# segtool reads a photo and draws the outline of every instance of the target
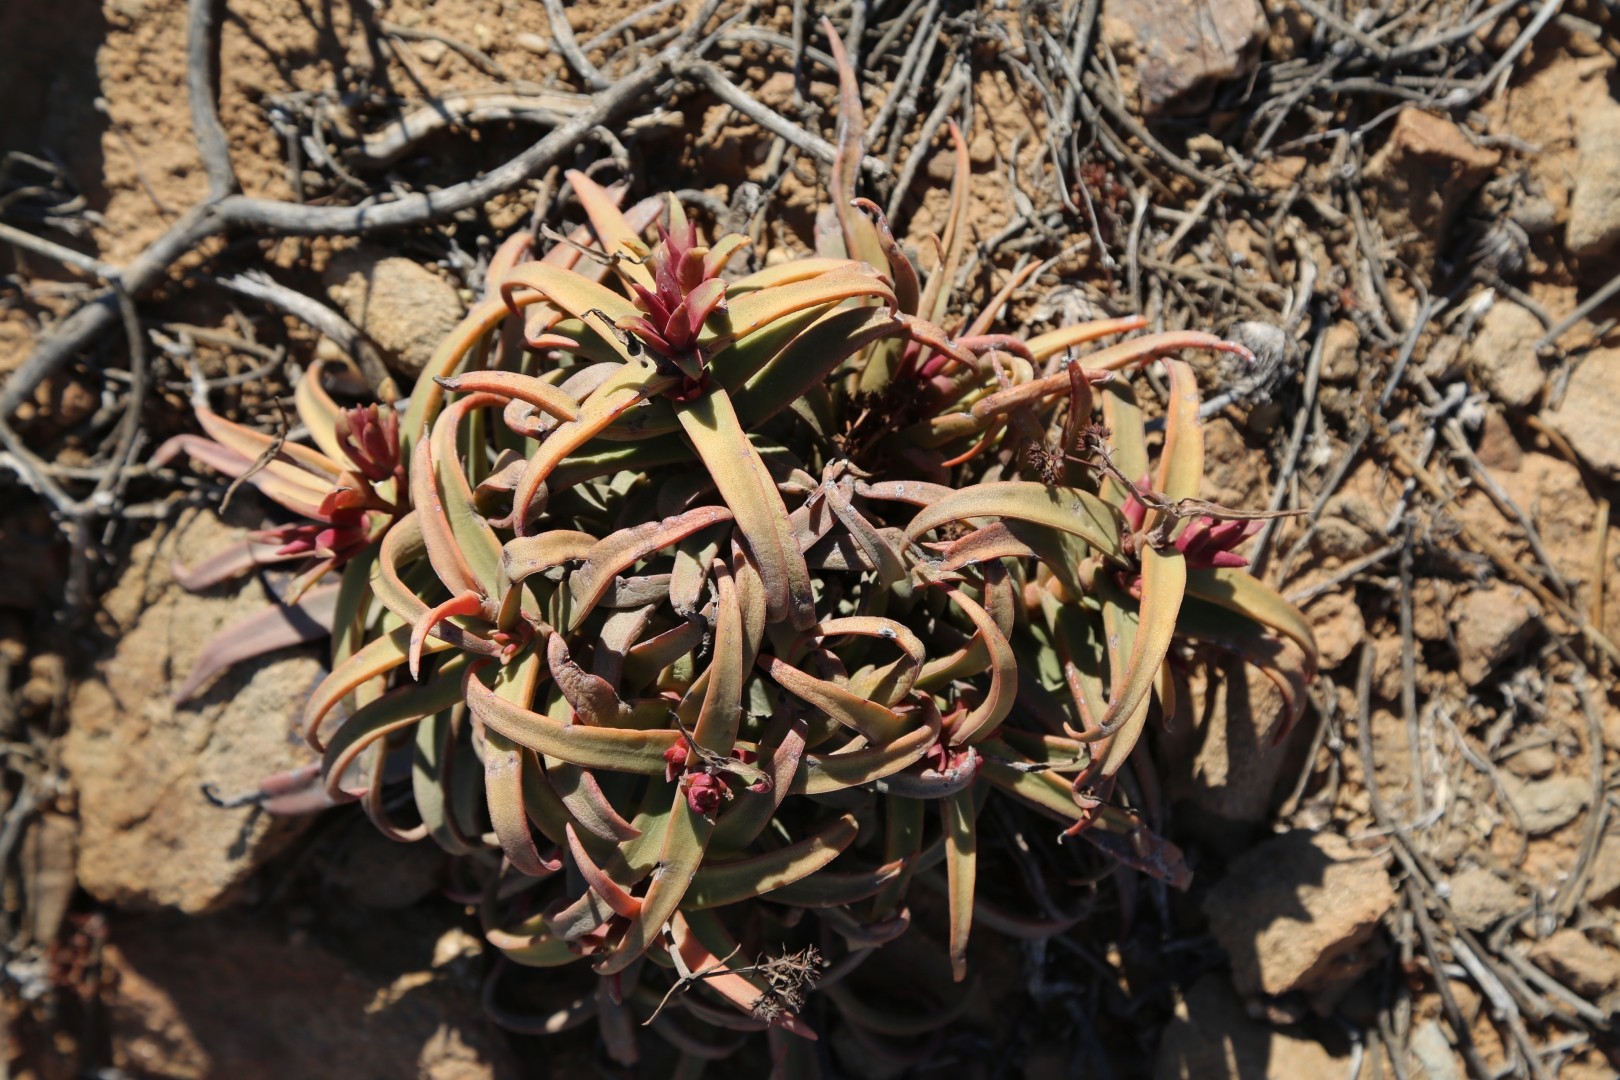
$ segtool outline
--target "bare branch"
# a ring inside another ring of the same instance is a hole
[[[226,135],[219,119],[214,94],[214,37],[213,0],[189,0],[187,56],[187,81],[193,129],[209,180],[209,198],[215,200],[225,197],[237,188],[237,181],[231,163]]]

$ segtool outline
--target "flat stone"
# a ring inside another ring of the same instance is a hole
[[[1344,1073],[1349,1059],[1335,1054],[1319,1042],[1290,1031],[1279,1030],[1251,1019],[1220,974],[1203,975],[1179,1003],[1161,1038],[1153,1074],[1154,1080],[1254,1080],[1335,1077]]]
[[[1518,809],[1526,831],[1532,836],[1550,833],[1567,825],[1579,816],[1590,796],[1590,782],[1573,776],[1555,776],[1540,780],[1524,781],[1510,774],[1502,774],[1503,787]]]
[[[1523,903],[1514,886],[1484,867],[1471,866],[1450,877],[1449,883],[1450,893],[1449,903],[1459,922],[1466,928],[1477,933],[1485,932],[1506,916],[1521,908]]]
[[[1268,822],[1278,778],[1289,760],[1285,747],[1272,746],[1272,734],[1285,717],[1285,704],[1279,690],[1256,669],[1233,659],[1223,666],[1221,682],[1211,686],[1200,677],[1190,688],[1194,700],[1203,700],[1201,693],[1214,697],[1207,714],[1196,723],[1179,724],[1163,734],[1158,744],[1166,793],[1178,807],[1177,818],[1203,848],[1233,858],[1249,847]]]
[[[1538,779],[1549,775],[1557,769],[1560,760],[1559,756],[1550,744],[1541,744],[1513,754],[1503,762],[1503,766],[1507,771],[1520,778],[1528,780]]]
[[[1213,936],[1232,960],[1234,986],[1246,998],[1305,991],[1321,1009],[1372,963],[1373,941],[1381,920],[1397,899],[1382,861],[1364,856],[1339,834],[1294,830],[1261,843],[1234,861],[1223,879],[1210,891],[1203,905]]]
[[[1598,997],[1615,986],[1620,979],[1620,953],[1603,947],[1575,928],[1565,928],[1537,943],[1528,951],[1532,961],[1565,986],[1588,999]]]
[[[1527,309],[1510,301],[1498,300],[1485,315],[1468,350],[1469,363],[1481,385],[1499,401],[1510,408],[1523,408],[1536,404],[1546,379],[1534,346],[1545,330],[1539,320]]]
[[[1602,838],[1592,864],[1585,892],[1585,899],[1593,904],[1607,902],[1620,894],[1620,834],[1610,832]]]
[[[303,705],[324,669],[311,648],[287,650],[231,668],[193,700],[178,706],[170,698],[213,633],[270,603],[256,579],[194,596],[174,583],[171,562],[192,563],[244,534],[207,513],[191,512],[171,528],[135,545],[127,571],[104,601],[104,616],[116,645],[72,694],[63,758],[77,794],[80,822],[78,875],[83,886],[96,899],[132,909],[174,908],[187,912],[211,911],[240,899],[251,872],[278,851],[312,819],[274,818],[255,806],[226,810],[209,803],[202,791],[207,783],[226,796],[256,789],[262,779],[312,760],[299,732]]]
[[[1535,631],[1540,613],[1540,607],[1529,593],[1511,584],[1495,581],[1487,587],[1472,589],[1459,600],[1453,610],[1454,632],[1459,658],[1459,671],[1465,683],[1471,687],[1480,683],[1502,663],[1518,651]]]
[[[406,379],[406,390],[426,366],[441,341],[456,327],[464,312],[458,292],[447,280],[408,258],[390,254],[387,250],[364,245],[342,252],[334,258],[325,275],[328,294],[354,324],[382,349],[390,368]]]
[[[1429,1020],[1414,1026],[1409,1042],[1409,1050],[1428,1080],[1465,1080],[1465,1075],[1459,1063],[1459,1055],[1435,1020]]]
[[[1493,173],[1500,160],[1499,152],[1475,145],[1450,119],[1410,106],[1401,111],[1392,124],[1388,139],[1366,166],[1365,175],[1376,187],[1378,195],[1377,215],[1386,237],[1412,236],[1399,247],[1407,260],[1427,266],[1444,243],[1461,207]]]
[[[1567,439],[1578,456],[1593,469],[1611,479],[1620,479],[1620,439],[1615,436],[1620,430],[1620,350],[1605,349],[1591,351],[1581,359],[1571,374],[1566,391],[1557,409],[1545,414],[1550,425]]]
[[[1525,456],[1506,418],[1499,408],[1487,406],[1484,411],[1476,454],[1481,464],[1494,472],[1516,472],[1522,467]]]
[[[1247,77],[1256,67],[1269,29],[1263,8],[1256,0],[1104,0],[1101,11],[1101,30],[1117,53],[1134,54],[1142,113],[1149,115],[1189,115],[1207,111],[1220,84]]]
[[[113,978],[105,998],[106,1024],[113,1061],[124,1074],[181,1078],[231,1077],[235,1080],[341,1080],[352,1077],[410,1077],[419,1080],[484,1080],[521,1075],[504,1041],[480,1011],[476,990],[442,969],[411,970],[409,957],[420,952],[404,939],[395,943],[394,954],[403,971],[370,971],[296,934],[284,935],[241,914],[203,918],[116,921],[103,958]]]
[[[1584,258],[1606,255],[1620,245],[1620,102],[1598,96],[1581,114],[1576,127],[1577,152],[1568,222],[1566,226],[1566,245],[1571,254]]]
[[[1323,333],[1321,369],[1321,378],[1328,382],[1351,384],[1356,383],[1363,370],[1360,353],[1360,332],[1354,323],[1348,320],[1341,320],[1330,325]]]

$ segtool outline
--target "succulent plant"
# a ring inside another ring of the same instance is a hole
[[[1254,517],[1198,501],[1204,451],[1193,369],[1169,357],[1165,436],[1154,462],[1126,369],[1188,348],[1246,352],[1210,334],[1183,331],[1092,343],[1144,328],[1142,318],[1102,319],[1023,339],[997,331],[994,318],[1022,277],[976,315],[951,314],[964,241],[966,151],[957,136],[957,186],[936,269],[921,275],[874,206],[853,196],[863,133],[848,70],[833,190],[838,228],[821,237],[823,252],[731,277],[741,236],[703,242],[673,197],[620,208],[621,192],[569,175],[590,223],[531,261],[527,235],[506,243],[490,268],[488,293],[439,349],[395,427],[388,410],[340,411],[311,369],[297,400],[317,450],[273,440],[203,412],[212,442],[191,438],[173,447],[254,484],[308,522],[280,532],[273,559],[315,554],[306,582],[327,572],[333,668],[309,700],[304,727],[329,801],[358,801],[390,837],[433,840],[475,868],[488,940],[523,968],[590,968],[598,986],[535,1025],[555,1031],[595,1015],[614,1057],[635,1058],[634,1019],[647,1020],[686,1053],[714,1052],[717,1031],[770,1029],[779,1057],[816,1032],[798,1012],[812,983],[860,1031],[920,1034],[949,1018],[947,992],[913,1016],[860,996],[847,976],[880,946],[903,941],[922,976],[933,956],[908,934],[912,885],[938,878],[950,913],[939,972],[963,980],[974,915],[1009,933],[1051,934],[1051,921],[996,908],[977,887],[978,815],[989,800],[1012,799],[1123,862],[1179,885],[1187,879],[1178,851],[1149,832],[1115,786],[1153,711],[1176,714],[1178,647],[1191,640],[1234,652],[1275,680],[1297,716],[1317,658],[1309,626],[1233,554]],[[390,761],[409,762],[415,819],[402,825],[386,797]],[[220,559],[210,576],[246,565],[253,550]]]

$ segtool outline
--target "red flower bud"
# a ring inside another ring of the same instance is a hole
[[[695,773],[689,775],[684,782],[684,788],[689,807],[695,814],[708,815],[714,813],[729,794],[726,785],[716,777],[707,773]]]

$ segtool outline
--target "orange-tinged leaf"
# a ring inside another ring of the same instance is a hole
[[[750,430],[782,411],[820,385],[849,357],[872,343],[899,335],[903,329],[884,309],[867,307],[832,311],[801,332],[756,371],[743,386],[731,391],[735,408]]]
[[[595,967],[598,974],[609,975],[622,971],[643,954],[662,932],[664,925],[676,912],[701,862],[715,822],[690,808],[684,791],[677,787],[659,858],[659,867],[642,899],[642,910],[631,920],[617,946]]]
[[[341,480],[344,469],[340,464],[318,451],[290,441],[284,441],[275,456],[266,466],[266,470],[273,470],[292,482],[309,485],[321,494]],[[196,408],[195,415],[209,437],[251,461],[255,460],[275,443],[274,437],[225,419],[207,408]]]
[[[1177,619],[1186,590],[1187,570],[1184,557],[1173,549],[1165,551],[1145,546],[1142,552],[1142,598],[1137,632],[1121,689],[1115,693],[1102,720],[1102,729],[1120,728],[1109,743],[1101,768],[1103,776],[1114,776],[1139,738],[1146,717],[1145,705],[1176,632]]]
[[[1038,335],[1030,339],[1027,344],[1036,363],[1040,363],[1074,346],[1090,342],[1106,336],[1142,329],[1148,325],[1148,319],[1139,315],[1115,318],[1092,320]],[[1085,367],[1096,366],[1086,362]],[[1091,358],[1078,358],[1083,362]]]
[[[903,653],[899,659],[881,668],[874,666],[862,669],[851,676],[849,688],[856,695],[889,707],[905,699],[916,683],[927,657],[927,650],[919,637],[903,624],[891,619],[874,616],[852,616],[822,621],[813,633],[821,639],[845,634],[879,638],[894,644]]]
[[[557,529],[535,535],[518,537],[506,542],[502,549],[502,571],[506,581],[513,584],[521,582],[532,575],[567,562],[585,559],[598,540],[594,535],[577,530]]]
[[[1001,521],[991,521],[990,525],[982,525],[963,538],[944,544],[940,569],[949,572],[995,559],[1035,559],[1035,549],[1020,539]]]
[[[861,271],[861,263],[847,258],[807,256],[786,261],[743,276],[731,284],[728,290],[730,296],[737,297],[744,293],[774,288],[828,275],[857,273]]]
[[[544,755],[586,768],[662,777],[665,770],[664,753],[684,737],[676,730],[651,731],[568,724],[503,700],[470,677],[465,684],[467,704],[484,725]]]
[[[578,418],[579,402],[562,388],[532,376],[512,371],[484,370],[464,373],[449,377],[439,377],[435,381],[446,390],[461,393],[484,393],[526,403],[562,421],[571,421]]]
[[[419,678],[422,652],[427,636],[441,623],[453,616],[467,616],[479,614],[483,611],[483,599],[477,592],[467,592],[453,596],[421,614],[412,626],[408,650],[408,669],[413,680]]]
[[[950,742],[954,747],[974,743],[994,732],[1010,713],[1016,701],[1017,681],[1017,662],[1009,642],[988,612],[958,588],[948,588],[947,592],[951,599],[973,622],[978,632],[978,637],[988,651],[991,680],[983,701],[951,729]]]
[[[1308,661],[1307,671],[1313,676],[1319,665],[1319,654],[1312,630],[1300,611],[1275,591],[1242,568],[1197,568],[1189,573],[1187,589],[1189,594],[1218,605],[1279,632],[1294,640],[1304,652]]]
[[[637,839],[642,833],[615,809],[591,771],[547,756],[545,760],[547,781],[575,822],[593,836],[613,844],[621,844]]]
[[[929,699],[923,698],[912,712],[922,722],[894,741],[878,747],[861,746],[828,754],[807,753],[799,773],[795,775],[790,791],[796,794],[824,794],[870,783],[906,768],[919,759],[939,740],[940,716]]]
[[[442,340],[419,376],[410,396],[410,402],[400,425],[401,456],[410,461],[415,441],[437,416],[443,405],[446,391],[434,380],[453,375],[476,344],[511,314],[503,298],[497,295],[485,298],[474,306],[451,333]]]
[[[579,170],[568,170],[565,174],[604,248],[609,255],[631,256],[619,259],[614,265],[617,271],[627,279],[649,289],[656,287],[653,278],[643,261],[648,252],[647,246],[619,209],[617,197]]]
[[[518,536],[526,535],[530,510],[549,476],[559,464],[637,403],[662,391],[676,381],[671,377],[659,377],[651,367],[636,363],[627,363],[603,383],[582,405],[578,419],[560,425],[547,436],[527,464],[513,496],[513,527]]]
[[[535,843],[525,808],[523,785],[523,758],[525,751],[497,732],[485,730],[484,737],[485,794],[492,827],[507,858],[521,873],[536,877],[560,868],[560,863],[542,857]],[[520,708],[531,702],[541,674],[540,658],[532,651],[523,658],[501,670],[492,693]]]
[[[1253,360],[1252,354],[1244,347],[1202,331],[1182,330],[1149,335],[1124,341],[1083,357],[1084,368],[1094,371],[1111,371],[1151,360],[1169,353],[1191,348],[1199,348],[1232,353]]]
[[[732,519],[734,511],[724,506],[702,506],[672,517],[620,530],[595,543],[587,553],[584,562],[569,576],[569,587],[575,600],[569,630],[576,628],[603,597],[617,575],[639,561],[713,525]]]
[[[851,845],[860,830],[854,814],[844,814],[820,830],[786,846],[754,856],[725,862],[707,861],[696,874],[682,906],[688,910],[718,907],[768,894],[775,889],[805,878],[829,863]]]
[[[1056,529],[1081,538],[1102,553],[1121,557],[1120,534],[1124,522],[1116,510],[1088,492],[1023,481],[1001,481],[981,484],[957,491],[926,506],[907,526],[907,535],[914,539],[944,523],[977,518],[1010,518]]]
[[[295,407],[300,420],[309,431],[311,437],[321,452],[331,463],[342,466],[349,461],[337,439],[335,426],[341,410],[325,389],[320,377],[326,361],[316,359],[305,371],[296,384],[294,393]]]
[[[314,690],[305,706],[303,721],[306,742],[319,753],[325,750],[318,733],[322,720],[345,697],[370,680],[389,673],[407,662],[410,627],[399,627],[382,637],[373,640],[328,674]],[[423,651],[432,654],[451,648],[447,642],[433,640],[424,644]]]
[[[408,684],[388,692],[357,710],[338,728],[323,752],[321,771],[328,794],[336,803],[363,793],[342,789],[341,783],[350,765],[374,742],[448,708],[461,700],[461,681],[467,659],[455,656],[444,664],[434,678],[422,685]]]
[[[743,667],[744,649],[744,623],[735,580],[723,560],[714,560],[712,571],[718,589],[712,658],[699,712],[692,730],[695,744],[721,756],[729,755],[736,741],[741,716],[743,684],[747,673]]]
[[[874,701],[867,700],[848,689],[810,675],[777,657],[761,655],[756,664],[764,670],[785,690],[876,744],[885,745],[902,738],[911,725],[905,717]]]
[[[544,300],[597,329],[603,341],[627,363],[634,362],[634,357],[615,331],[619,320],[642,317],[642,312],[626,297],[573,271],[539,262],[530,262],[517,267],[501,284],[501,297],[514,311],[520,306]]]
[[[713,351],[722,345],[756,331],[779,319],[807,309],[827,306],[860,297],[876,298],[892,308],[896,302],[893,292],[881,279],[871,274],[830,274],[747,293],[730,300],[726,309],[710,318],[698,336],[698,344],[701,349]]]
[[[595,862],[581,843],[571,823],[564,826],[570,850],[581,876],[589,888],[597,893],[617,915],[626,918],[635,918],[641,912],[641,901],[633,896],[604,872]]]
[[[441,414],[428,441],[433,467],[432,479],[458,549],[477,581],[480,595],[491,598],[498,596],[501,555],[501,542],[484,517],[476,510],[467,468],[460,457],[458,446],[460,423],[470,410],[498,403],[500,399],[492,395],[476,394],[458,400]]]
[[[1157,490],[1172,500],[1197,497],[1203,477],[1204,447],[1201,421],[1199,416],[1200,400],[1195,376],[1188,363],[1178,360],[1166,360],[1165,365],[1169,375],[1169,399],[1165,431],[1165,440],[1155,484]]]
[[[701,984],[729,1002],[744,1014],[749,1014],[765,992],[763,986],[727,968],[728,959],[737,953],[740,947],[719,922],[699,913],[690,914],[675,913],[670,920],[671,935],[676,949],[687,971],[704,974]],[[813,1041],[817,1038],[813,1030],[792,1013],[782,1013],[771,1021],[773,1030],[779,1029]]]
[[[452,529],[443,498],[436,483],[430,439],[423,439],[416,447],[409,478],[413,505],[428,557],[439,579],[452,594],[484,594],[484,588],[473,571]]]
[[[977,805],[972,786],[940,800],[940,809],[946,853],[947,887],[949,902],[949,947],[953,977],[959,983],[966,978],[967,948],[973,915],[976,880],[976,825]]]
[[[563,635],[554,633],[547,638],[547,661],[554,682],[579,722],[594,725],[617,724],[622,713],[628,711],[610,683],[596,675],[586,672],[573,661]]]

